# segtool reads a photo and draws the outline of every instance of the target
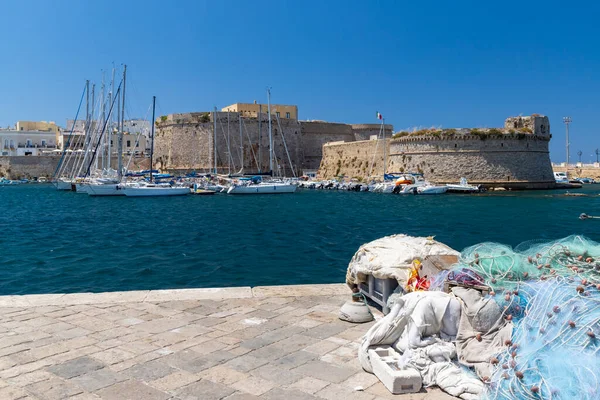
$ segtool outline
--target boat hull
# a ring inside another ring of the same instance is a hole
[[[76,185],[75,183],[76,192],[79,193],[89,193],[89,187],[90,185],[86,183],[77,183]]]
[[[430,186],[426,187],[418,187],[417,191],[419,195],[433,195],[444,194],[449,189],[445,186]]]
[[[257,185],[235,185],[231,186],[227,192],[229,194],[233,194],[237,195],[242,194],[276,194],[293,193],[297,190],[297,186],[292,184],[259,184]]]
[[[71,191],[72,189],[72,183],[69,181],[65,181],[59,180],[54,183],[57,190]]]
[[[126,187],[121,189],[125,196],[132,197],[148,197],[179,196],[186,195],[190,194],[190,189],[186,187]]]
[[[89,185],[88,190],[88,195],[93,196],[123,196],[125,195],[123,191],[118,184],[103,184],[101,185]]]

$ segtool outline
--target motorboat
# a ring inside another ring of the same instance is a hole
[[[569,180],[566,173],[564,172],[554,172],[554,177],[557,183],[569,183]]]
[[[447,192],[452,193],[476,193],[481,191],[481,188],[482,187],[468,184],[467,178],[462,177],[459,182],[459,184],[447,184]]]
[[[447,192],[448,188],[447,186],[436,185],[426,184],[427,185],[417,186],[416,191],[417,189],[417,194],[422,195],[432,195],[443,194]]]

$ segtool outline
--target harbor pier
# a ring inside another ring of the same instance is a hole
[[[203,400],[347,399],[368,400],[394,399],[431,400],[453,398],[436,388],[414,394],[393,396],[374,375],[362,371],[357,358],[357,349],[361,338],[373,323],[353,324],[339,320],[337,314],[341,305],[351,297],[348,287],[342,284],[310,285],[140,291],[97,293],[0,296],[0,399],[86,400],[90,399]],[[377,318],[382,316],[374,309]]]

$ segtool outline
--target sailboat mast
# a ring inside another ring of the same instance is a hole
[[[100,101],[100,105],[101,109],[100,114],[100,119],[104,124],[105,118],[105,74],[103,69],[102,74],[101,92]],[[106,165],[106,159],[105,155],[106,151],[106,136],[103,137],[102,154],[102,168],[104,172]]]
[[[262,104],[259,104],[258,123],[258,163],[257,168],[258,166],[258,172],[261,173],[262,159],[262,152],[261,141],[262,131],[261,127],[262,119],[261,113],[262,115]]]
[[[268,111],[267,109],[268,117],[268,123],[269,145],[269,163],[270,173],[272,177],[273,171],[273,153],[272,149],[273,145],[272,134],[271,110],[270,103],[270,88],[267,88],[268,106]]]
[[[213,150],[214,172],[215,176],[217,173],[217,124],[216,120],[217,116],[217,109],[218,108],[214,107],[213,116]]]
[[[230,141],[230,114],[228,109],[227,111],[227,133],[228,161],[228,174],[231,175],[231,163],[232,159]]]
[[[123,76],[123,82],[121,115],[121,120],[119,132],[118,137],[118,175],[121,179],[123,172],[123,161],[122,157],[123,149],[123,139],[125,108],[125,95],[126,73],[127,67],[128,66],[124,65]]]
[[[244,166],[243,143],[242,124],[242,119],[241,112],[239,112],[238,116],[239,120],[239,124],[240,142],[240,149],[241,169],[243,173]]]
[[[153,171],[152,173],[153,165],[153,156],[154,142],[155,120],[155,104],[156,96],[153,96],[152,120],[151,135],[151,142],[150,163],[150,182],[152,182],[153,176]]]
[[[108,147],[107,154],[108,152],[107,161],[107,165],[110,170],[112,168],[111,161],[112,143],[113,129],[112,124],[109,124],[108,139]],[[108,97],[109,101],[112,101],[112,97],[114,93],[115,71],[114,65],[112,71],[111,84],[111,90]],[[111,120],[114,118],[112,114],[110,116]]]
[[[385,120],[386,119],[382,118],[382,123],[381,128],[383,140],[383,181],[385,181],[386,168],[387,160],[386,147],[385,128]]]

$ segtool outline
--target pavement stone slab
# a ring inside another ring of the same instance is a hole
[[[87,373],[75,377],[69,380],[87,392],[93,392],[123,381],[127,379],[127,377],[122,375],[107,368],[103,368],[98,370]]]
[[[61,364],[50,366],[46,370],[60,377],[67,379],[103,368],[105,366],[98,361],[86,356],[87,357],[81,357]]]
[[[234,393],[236,390],[228,386],[216,383],[206,380],[201,380],[201,381],[188,385],[174,392],[177,397],[183,400],[220,400]]]
[[[356,373],[353,369],[347,368],[321,361],[311,361],[292,370],[294,371],[310,377],[321,379],[333,383],[341,383]]]
[[[169,400],[172,396],[164,392],[134,380],[129,380],[127,381],[121,382],[100,390],[94,393],[104,400]]]

